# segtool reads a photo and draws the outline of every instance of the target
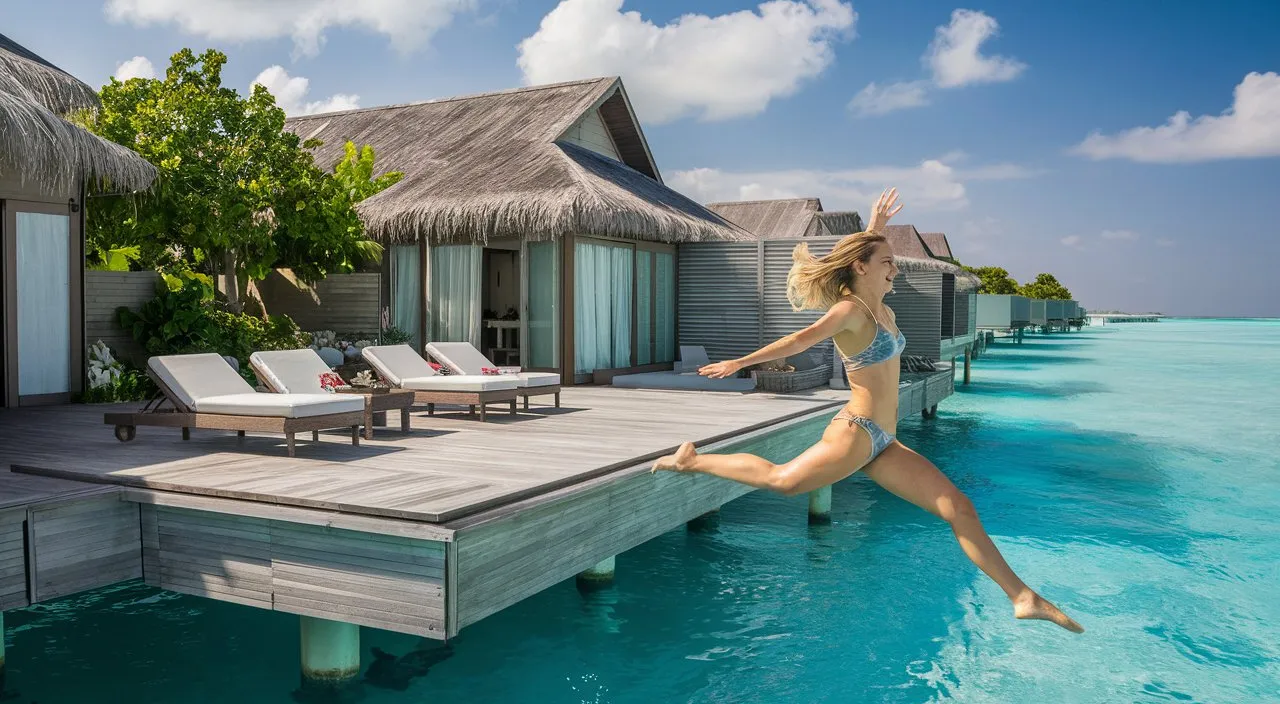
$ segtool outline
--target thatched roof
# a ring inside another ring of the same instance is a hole
[[[760,239],[789,239],[820,236],[846,235],[861,231],[863,227],[861,218],[856,211],[834,212],[825,212],[819,198],[795,198],[751,201],[717,202],[706,204],[709,209],[753,234]]]
[[[894,252],[896,262],[902,271],[935,271],[955,275],[957,284],[965,288],[975,288],[981,283],[978,278],[955,264],[935,256],[923,239],[921,235],[912,224],[884,226],[883,232]]]
[[[4,36],[0,34],[0,175],[17,174],[17,181],[51,193],[74,192],[82,179],[100,182],[118,190],[141,190],[149,187],[156,175],[156,169],[133,151],[99,137],[60,117],[74,110],[96,110],[99,106],[97,95],[90,87]]]
[[[940,232],[929,232],[927,233],[920,233],[920,236],[934,257],[951,261],[955,260],[949,243],[945,234]]]
[[[400,182],[358,205],[369,236],[385,241],[479,242],[505,238],[544,239],[567,234],[590,235],[668,242],[751,239],[749,234],[690,199],[663,185],[619,79],[603,78],[433,101],[290,118],[285,127],[303,138],[324,141],[313,153],[321,167],[330,167],[342,158],[346,141],[374,147],[378,172],[399,171],[406,175]],[[622,163],[564,139],[566,132],[592,111],[597,110]]]

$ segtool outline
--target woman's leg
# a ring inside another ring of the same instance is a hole
[[[776,464],[752,454],[698,454],[691,443],[684,443],[674,455],[663,457],[654,463],[653,470],[665,470],[704,473],[787,495],[794,495],[814,490],[834,483],[857,471],[864,463],[870,452],[870,439],[867,432],[856,426],[850,427],[846,420],[829,423],[822,439],[794,459],[784,464]]]
[[[864,473],[883,488],[947,521],[966,555],[1002,588],[1013,603],[1016,618],[1049,620],[1073,632],[1084,632],[1082,627],[1029,588],[1010,568],[984,529],[970,500],[929,460],[895,441],[864,469]]]

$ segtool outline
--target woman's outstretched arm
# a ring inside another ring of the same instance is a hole
[[[857,305],[848,300],[839,302],[830,308],[824,316],[806,328],[781,338],[770,344],[750,354],[740,358],[711,364],[698,369],[701,375],[713,378],[723,378],[731,376],[746,367],[791,356],[804,351],[835,334],[847,326],[851,315],[858,313]]]

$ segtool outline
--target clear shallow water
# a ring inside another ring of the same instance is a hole
[[[619,557],[616,587],[583,597],[571,580],[467,629],[454,643],[455,655],[400,692],[366,687],[367,702],[1280,702],[1280,390],[1280,322],[1173,321],[1030,338],[1020,347],[1002,343],[974,364],[974,383],[943,403],[936,421],[908,420],[898,430],[904,442],[933,459],[972,499],[1014,569],[1089,629],[1083,636],[1012,620],[1005,596],[964,558],[945,525],[857,476],[834,487],[834,524],[809,528],[805,500],[755,493],[724,507],[718,526],[708,532],[673,531]],[[6,614],[10,689],[20,692],[19,702],[288,702],[298,679],[297,618],[130,585]],[[402,654],[419,644],[416,638],[364,629],[363,645]],[[813,439],[822,423],[769,443],[766,453],[781,459]]]

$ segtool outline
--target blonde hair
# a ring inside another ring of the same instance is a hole
[[[838,242],[829,254],[820,258],[812,255],[806,243],[798,244],[793,251],[793,265],[787,277],[787,297],[794,311],[828,309],[843,297],[852,294],[854,283],[853,262],[869,262],[876,244],[888,242],[882,234],[869,232],[860,232],[845,237]]]

